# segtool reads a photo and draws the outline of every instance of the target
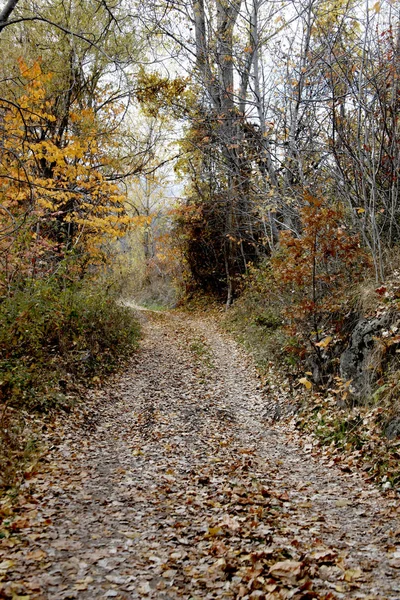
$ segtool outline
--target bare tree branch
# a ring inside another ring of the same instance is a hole
[[[8,1],[3,9],[0,14],[0,32],[2,31],[7,24],[7,22],[11,14],[15,8],[19,0],[8,0]]]

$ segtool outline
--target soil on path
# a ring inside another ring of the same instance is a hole
[[[96,393],[96,410],[84,427],[65,428],[62,441],[51,450],[42,469],[26,485],[22,493],[27,499],[10,528],[10,536],[0,541],[0,598],[85,599],[137,599],[288,598],[343,598],[400,599],[400,533],[396,500],[384,497],[358,475],[345,473],[311,457],[297,442],[288,425],[271,425],[267,402],[249,357],[228,337],[220,333],[212,320],[174,312],[162,315],[146,313],[142,346],[130,369],[116,379],[112,387]]]

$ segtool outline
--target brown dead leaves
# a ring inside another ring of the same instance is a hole
[[[41,598],[97,600],[102,598],[164,600],[295,600],[357,598],[374,586],[384,598],[400,577],[396,534],[375,548],[379,537],[373,527],[383,526],[377,511],[377,498],[346,475],[325,463],[312,462],[313,444],[307,449],[290,445],[285,431],[268,429],[264,421],[265,399],[252,369],[237,347],[215,332],[209,323],[201,324],[181,315],[176,322],[170,315],[164,322],[160,316],[148,329],[137,364],[108,390],[98,391],[95,424],[88,429],[59,428],[59,439],[47,461],[27,483],[14,510],[6,511],[0,539],[0,599]],[[365,561],[361,560],[365,546],[369,553]]]
[[[301,562],[290,560],[287,560],[278,562],[271,566],[269,571],[270,575],[277,579],[290,582],[294,582],[300,578],[303,565],[303,563]]]

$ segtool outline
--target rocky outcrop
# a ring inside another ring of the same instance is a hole
[[[384,430],[385,434],[388,439],[394,439],[400,436],[400,416],[391,419],[387,424]]]
[[[376,338],[381,336],[382,331],[389,327],[392,324],[394,316],[389,312],[369,320],[365,319],[361,320],[354,329],[347,348],[342,354],[340,360],[340,372],[342,379],[347,381],[351,380],[351,384],[350,391],[355,399],[362,399],[370,394],[380,365],[380,353]]]

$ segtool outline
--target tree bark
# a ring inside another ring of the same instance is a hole
[[[8,0],[8,1],[3,9],[0,13],[0,33],[6,26],[9,18],[16,7],[16,4],[17,6],[19,0]]]

